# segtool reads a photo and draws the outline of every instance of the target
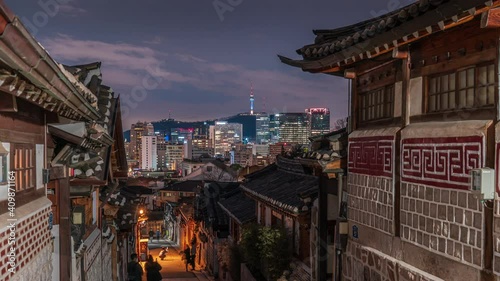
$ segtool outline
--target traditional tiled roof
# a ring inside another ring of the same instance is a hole
[[[170,184],[160,190],[169,191],[192,192],[196,192],[198,188],[203,186],[203,181],[199,180],[186,180],[188,181],[183,181],[177,182]]]
[[[318,177],[305,174],[300,171],[302,165],[292,159],[287,159],[279,158],[278,162],[265,168],[262,170],[248,176],[246,182],[241,185],[244,191],[264,201],[284,210],[294,213],[299,213],[304,204],[301,199],[301,195],[315,193],[319,186]]]
[[[493,1],[477,0],[420,0],[415,3],[378,17],[355,24],[331,30],[313,30],[316,37],[314,44],[307,45],[296,51],[304,60],[293,60],[279,55],[280,60],[284,63],[293,66],[301,67],[304,71],[319,72],[338,67],[344,66],[389,51],[399,46],[407,44],[413,40],[445,29],[447,25],[455,23],[465,18],[476,14],[479,9],[492,5]]]
[[[237,176],[237,175],[236,171],[232,169],[228,166],[224,164],[225,163],[219,160],[213,160],[208,163],[211,163],[220,169],[225,171],[231,175],[235,177]]]
[[[220,200],[219,204],[225,212],[240,224],[244,224],[252,221],[256,219],[255,212],[255,208],[256,204],[254,200],[246,196],[241,191],[221,201]]]

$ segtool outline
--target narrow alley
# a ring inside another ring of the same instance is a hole
[[[186,272],[186,267],[181,254],[182,252],[177,245],[173,245],[165,240],[161,239],[159,243],[154,240],[148,246],[150,250],[149,254],[153,256],[153,259],[157,260],[162,267],[161,273],[163,278],[163,280],[176,281],[180,280],[185,281],[208,281],[213,279],[203,272],[197,267],[193,272],[190,268]],[[162,246],[167,246],[169,250],[166,258],[162,260],[158,257]],[[143,277],[143,281],[147,281],[145,272]],[[141,264],[144,269],[144,264],[142,261]]]

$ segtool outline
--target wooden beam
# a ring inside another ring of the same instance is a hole
[[[499,28],[500,26],[500,8],[493,8],[482,14],[481,23],[481,28]]]

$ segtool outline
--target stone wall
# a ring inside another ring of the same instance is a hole
[[[468,191],[440,188],[403,182],[401,189],[401,239],[419,246],[427,250],[470,265],[479,268],[483,267],[483,255],[482,251],[484,247],[483,234],[484,217],[482,204]]]
[[[494,225],[493,236],[494,255],[493,260],[493,270],[498,279],[495,280],[500,280],[500,199],[497,192],[496,198],[494,202],[494,216],[493,221]],[[497,159],[498,162],[500,159]],[[498,170],[498,165],[497,168]]]
[[[348,201],[349,207],[348,218],[350,221],[368,226],[389,234],[393,233],[394,214],[393,201],[393,180],[388,178],[351,173],[348,176]]]
[[[1,255],[0,264],[0,280],[52,280],[52,247],[51,233],[49,227],[49,214],[51,211],[51,202],[46,198],[40,198],[26,205],[16,208],[14,217],[9,217],[9,212],[0,216],[2,224],[0,224],[0,251]],[[14,247],[15,255],[15,260],[12,261],[16,264],[15,273],[9,272],[12,267],[9,264],[9,253],[12,247]],[[16,244],[9,244],[9,236],[12,232]],[[6,226],[11,223],[15,224],[15,228],[13,232]]]
[[[349,241],[346,253],[343,257],[343,268],[342,275],[344,281],[365,281],[367,280],[374,281],[443,281],[443,279],[437,277],[429,274],[401,261],[374,249]]]

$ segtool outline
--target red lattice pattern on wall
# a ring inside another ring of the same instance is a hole
[[[471,136],[469,137],[429,138],[424,138],[404,139],[402,142],[402,181],[417,183],[438,187],[462,189],[467,189],[469,184],[469,170],[482,167],[484,163],[484,152],[483,137],[479,136]]]
[[[349,141],[349,158],[348,167],[350,172],[367,175],[393,177],[393,164],[394,142],[395,138],[392,136],[384,136],[382,137],[372,137],[350,138]]]
[[[47,207],[28,218],[24,217],[20,218],[16,221],[16,263],[17,265],[16,272],[20,272],[34,257],[39,254],[41,250],[48,246],[51,242],[51,235],[48,224],[49,212],[51,212],[51,208]],[[8,238],[10,230],[0,233],[0,280],[8,280],[14,275],[8,272],[10,265],[8,264],[9,258],[7,255],[10,250],[11,245],[8,244]]]

